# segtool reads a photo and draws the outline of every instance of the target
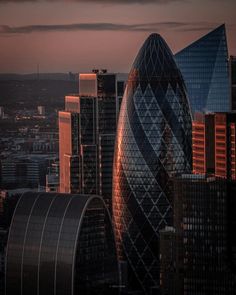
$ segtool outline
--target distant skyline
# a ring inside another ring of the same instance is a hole
[[[166,40],[174,53],[180,50],[216,27],[222,23],[226,23],[229,49],[229,54],[236,55],[236,0],[230,0],[194,0],[85,0],[58,0],[0,0],[0,73],[32,73],[37,71],[37,63],[40,67],[40,72],[86,72],[94,68],[106,68],[110,71],[123,72],[128,72],[140,46],[150,33],[155,32],[160,33]]]

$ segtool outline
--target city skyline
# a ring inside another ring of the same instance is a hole
[[[37,71],[37,63],[40,67],[40,72],[66,72],[71,71],[78,72],[89,71],[93,68],[107,67],[109,71],[128,72],[138,49],[149,34],[153,32],[160,33],[167,41],[174,54],[196,40],[222,23],[226,23],[229,48],[229,54],[236,55],[236,25],[234,19],[235,4],[233,0],[228,0],[223,2],[209,0],[196,3],[192,0],[182,1],[142,1],[138,0],[126,1],[93,0],[89,1],[7,1],[1,1],[0,8],[0,40],[2,45],[0,49],[1,60],[0,73],[31,73]]]

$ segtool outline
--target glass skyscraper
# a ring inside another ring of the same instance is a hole
[[[183,76],[189,96],[192,113],[210,111],[217,112],[221,111],[225,112],[230,111],[230,81],[229,77],[228,54],[226,35],[225,25],[222,25],[193,43],[176,54],[175,57],[176,61]]]
[[[234,112],[236,109],[236,56],[230,56],[230,73],[231,89],[231,107]]]
[[[113,176],[113,212],[117,242],[120,260],[127,260],[129,267],[129,282],[133,289],[137,288],[143,294],[149,294],[150,289],[159,287],[159,230],[172,223],[173,217],[170,178],[173,173],[179,173],[191,171],[191,119],[189,106],[184,83],[180,72],[176,65],[171,51],[163,39],[158,34],[151,34],[140,50],[130,72],[120,111],[116,141]]]
[[[107,206],[111,209],[112,181],[113,159],[115,139],[120,103],[124,90],[124,86],[126,77],[119,74],[108,73],[104,70],[100,71],[94,69],[94,73],[80,74],[79,79],[79,94],[68,95],[65,99],[65,111],[59,112],[59,140],[60,162],[60,192],[72,193],[98,194],[103,196]]]

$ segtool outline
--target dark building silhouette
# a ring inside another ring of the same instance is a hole
[[[236,180],[236,113],[214,113],[204,114],[198,113],[195,117],[192,128],[193,132],[192,138],[193,158],[193,173],[200,174],[210,173],[215,175],[215,176],[229,179]]]
[[[104,69],[102,73],[101,71],[94,72],[89,74],[80,74],[79,83],[79,95],[74,95],[66,96],[65,101],[65,111],[59,113],[59,134],[60,156],[60,192],[76,192],[102,195],[106,202],[107,206],[111,207],[112,177],[113,159],[115,138],[119,109],[124,87],[124,78],[117,74],[113,74],[107,73]]]
[[[177,285],[180,279],[177,280],[181,274],[179,272],[177,275],[176,261],[177,253],[177,249],[176,242],[177,244],[176,232],[175,228],[166,226],[164,229],[160,230],[160,285],[161,295],[177,295],[177,291],[179,286]]]
[[[0,191],[0,294],[5,294],[5,264],[6,250],[8,233],[13,213],[16,205],[19,199],[20,195],[16,194],[10,196],[8,192],[4,190]]]
[[[30,192],[22,195],[15,210],[10,229],[7,247],[6,260],[6,295],[19,294],[45,294],[49,295],[64,294],[118,294],[119,278],[118,264],[111,220],[102,198],[98,196],[49,193],[34,193]]]
[[[168,270],[165,276],[169,275],[176,276],[177,281],[175,295],[207,295],[211,294],[218,295],[226,295],[235,294],[236,287],[235,262],[235,240],[234,236],[235,228],[235,217],[232,213],[235,209],[235,182],[227,182],[226,180],[202,175],[183,175],[173,181],[174,192],[174,224],[176,231],[175,239],[177,242],[175,248],[176,258],[173,263],[177,266],[174,271]]]
[[[209,111],[212,112],[229,112],[231,107],[230,104],[230,81],[228,59],[228,53],[225,24],[223,24],[198,40],[180,51],[175,56],[176,61],[180,69],[187,87],[192,113]]]
[[[120,260],[127,260],[129,267],[129,282],[133,289],[137,289],[146,294],[153,289],[156,293],[159,285],[159,230],[172,223],[173,216],[170,183],[170,178],[173,173],[191,171],[191,122],[190,111],[184,83],[180,72],[177,67],[172,54],[164,40],[158,34],[152,34],[145,42],[137,56],[130,72],[120,111],[115,150],[113,177],[113,214]]]

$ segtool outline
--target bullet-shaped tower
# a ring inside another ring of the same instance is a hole
[[[172,207],[172,198],[170,180],[173,174],[180,173],[187,173],[191,171],[191,115],[186,90],[182,76],[174,60],[172,52],[161,36],[157,34],[153,34],[148,37],[137,56],[130,72],[120,111],[116,142],[113,175],[113,212],[117,243],[120,259],[128,262],[130,278],[130,284],[147,294],[150,288],[158,287],[159,283],[159,230],[168,225],[172,225],[173,214]]]

